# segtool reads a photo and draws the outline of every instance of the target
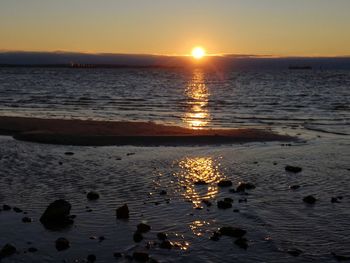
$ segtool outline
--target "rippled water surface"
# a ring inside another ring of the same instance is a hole
[[[114,120],[130,120],[153,121],[197,128],[206,127],[234,127],[246,125],[302,125],[307,128],[342,133],[350,133],[347,128],[350,123],[350,71],[316,71],[311,70],[301,71],[261,71],[257,72],[245,71],[240,72],[228,71],[219,72],[200,69],[185,70],[179,69],[86,69],[0,68],[0,115],[9,115]]]

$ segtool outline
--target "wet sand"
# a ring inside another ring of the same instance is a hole
[[[162,145],[167,146],[176,145],[180,146],[191,145],[206,145],[248,142],[259,141],[290,141],[296,138],[278,134],[268,130],[249,128],[225,129],[190,129],[182,127],[161,125],[150,122],[122,122],[79,120],[47,119],[36,118],[14,117],[0,117],[0,134],[5,135],[12,135],[15,139],[42,143],[67,145],[86,146],[130,145],[139,146],[155,146]]]

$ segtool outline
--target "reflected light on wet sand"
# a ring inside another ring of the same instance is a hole
[[[210,116],[208,108],[209,96],[210,96],[208,88],[205,82],[205,76],[203,70],[199,69],[195,69],[192,78],[189,82],[187,86],[185,91],[186,101],[186,111],[183,116],[182,120],[191,128],[196,129],[202,129],[207,126],[210,122]]]
[[[213,198],[217,195],[218,191],[217,183],[221,180],[225,178],[223,174],[219,170],[220,163],[216,160],[211,157],[196,157],[194,158],[186,158],[180,161],[178,164],[180,168],[180,171],[175,173],[175,175],[178,179],[179,184],[181,193],[186,199],[193,203],[193,207],[202,207],[201,203],[204,200],[208,200]]]

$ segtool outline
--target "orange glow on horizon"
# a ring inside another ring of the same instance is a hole
[[[206,54],[206,52],[202,47],[198,46],[198,47],[193,48],[192,53],[191,53],[193,58],[194,58],[198,60],[202,59]]]

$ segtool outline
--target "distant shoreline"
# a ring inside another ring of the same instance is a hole
[[[223,129],[205,129],[197,130],[174,126],[168,126],[147,122],[123,122],[79,120],[47,119],[19,117],[5,117],[0,117],[0,135],[10,135],[19,140],[41,143],[64,145],[89,146],[127,145],[142,146],[182,146],[226,144],[250,142],[281,141],[290,141],[296,139],[289,136],[279,134],[266,130],[251,128]]]
[[[155,65],[124,65],[102,64],[73,64],[75,65],[69,64],[0,64],[0,68],[7,68],[5,67],[12,68],[87,68],[85,69],[92,68],[134,68],[138,69],[149,68],[153,68],[157,69],[162,68],[168,69],[167,68],[171,69],[184,68],[184,66],[177,66]]]

